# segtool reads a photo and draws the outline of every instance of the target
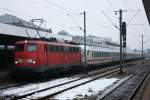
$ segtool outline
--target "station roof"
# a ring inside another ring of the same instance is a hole
[[[143,0],[143,2],[146,13],[149,23],[150,25],[150,5],[149,7],[150,3],[150,0]]]
[[[24,20],[15,16],[7,14],[3,15],[1,15],[0,18],[0,23],[8,24],[16,26],[30,28],[31,29],[35,29],[47,32],[51,32],[51,29],[42,28],[42,27],[36,25],[32,25],[34,24],[29,21]]]
[[[50,31],[50,30],[45,29],[39,26],[37,26],[35,25],[34,27],[32,23],[17,17],[12,15],[6,14],[5,15],[1,15],[0,18],[0,28],[1,26],[0,31],[0,45],[14,45],[15,43],[15,42],[26,39],[29,39],[29,36],[26,34],[29,33],[31,37],[34,37],[37,32],[35,31],[38,30],[41,32],[42,32],[46,33]]]
[[[12,35],[0,34],[0,45],[14,45],[15,43],[16,42],[20,40],[24,40],[28,38],[25,37],[15,36]]]
[[[72,37],[69,37],[57,34],[51,34],[51,33],[39,30],[38,29],[38,33],[37,30],[25,27],[22,27],[8,24],[2,23],[0,23],[0,45],[14,45],[15,43],[16,42],[21,40],[33,38],[37,38],[37,39],[41,37],[46,37],[50,39],[51,38],[57,38],[59,40],[63,39],[66,40],[72,40]]]

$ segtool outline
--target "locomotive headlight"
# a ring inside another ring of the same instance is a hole
[[[15,64],[19,63],[17,62],[19,61],[15,61]]]
[[[27,43],[27,40],[25,40],[25,43]]]
[[[35,64],[37,62],[34,61],[31,63]]]

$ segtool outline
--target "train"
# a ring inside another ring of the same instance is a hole
[[[34,73],[32,72],[41,73],[49,73],[57,71],[61,69],[74,68],[79,67],[77,68],[82,68],[80,67],[84,66],[84,45],[79,45],[71,44],[63,42],[52,42],[37,40],[23,40],[25,41],[20,41],[16,42],[15,47],[15,55],[14,60],[15,58],[14,64],[15,62],[15,67],[17,70],[29,73],[29,72]],[[119,47],[115,48],[102,47],[94,46],[86,46],[87,64],[88,65],[102,64],[105,63],[117,61],[119,60]],[[142,55],[138,52],[131,52],[131,51],[126,53],[126,59],[131,59],[138,58]]]

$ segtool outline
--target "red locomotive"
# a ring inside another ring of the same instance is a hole
[[[50,70],[55,69],[63,68],[69,66],[76,66],[81,64],[81,48],[77,45],[72,45],[64,43],[48,42],[44,41],[30,40],[26,40],[24,41],[20,41],[15,44],[15,64],[16,68],[20,70],[20,69],[24,71],[24,72],[27,71],[42,72],[48,71],[50,68]]]

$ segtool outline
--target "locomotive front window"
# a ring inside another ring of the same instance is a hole
[[[17,44],[15,47],[15,51],[19,52],[24,51],[24,44]]]
[[[27,47],[27,51],[31,52],[35,52],[37,49],[37,45],[33,44],[29,44]]]

